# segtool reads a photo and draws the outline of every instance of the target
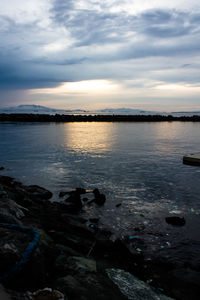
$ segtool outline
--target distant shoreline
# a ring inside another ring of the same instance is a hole
[[[58,114],[54,115],[46,114],[7,114],[3,113],[5,114],[0,114],[0,122],[160,122],[165,121],[172,122],[170,121],[193,122],[200,122],[200,115],[186,116],[174,116],[170,115],[166,116],[160,115],[72,115],[64,115]]]

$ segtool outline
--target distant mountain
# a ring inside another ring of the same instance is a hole
[[[12,113],[17,114],[21,113],[23,114],[27,113],[32,114],[52,114],[50,115],[59,114],[63,114],[68,115],[72,114],[77,115],[160,115],[167,116],[165,115],[182,116],[187,116],[200,115],[200,111],[185,111],[170,112],[152,111],[137,109],[127,108],[121,107],[123,108],[107,108],[99,110],[88,111],[81,109],[66,110],[62,109],[57,109],[46,107],[45,106],[30,104],[32,105],[24,104],[23,105],[19,105],[14,107],[0,108],[0,113],[8,113],[6,114]]]
[[[116,111],[127,112],[134,111],[135,112],[139,112],[142,110],[127,108],[106,108],[99,111],[106,112],[115,111],[118,112]]]
[[[165,116],[169,115],[181,117],[179,116],[187,116],[200,115],[200,111],[185,111],[171,112],[153,111],[143,110],[139,109],[125,108],[107,108],[97,111],[96,112],[96,113],[101,114],[112,114],[117,115],[115,114],[122,115],[161,115]]]
[[[3,113],[35,113],[42,114],[40,113],[48,114],[63,113],[66,111],[64,110],[58,110],[53,108],[49,108],[44,106],[38,105],[19,105],[14,107],[0,108],[0,112]]]
[[[161,114],[166,114],[161,112],[155,111],[148,111],[139,109],[125,108],[105,108],[107,109],[103,109],[96,112],[101,113],[111,114],[134,115],[138,115],[136,114],[140,115],[142,114],[146,115],[146,114],[150,115]]]

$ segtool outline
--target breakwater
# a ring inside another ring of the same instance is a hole
[[[0,122],[57,122],[160,122],[165,121],[169,122],[173,121],[190,122],[200,122],[200,116],[196,115],[192,116],[182,116],[178,117],[170,115],[166,116],[160,115],[62,115],[58,114],[54,115],[42,114],[0,114]]]

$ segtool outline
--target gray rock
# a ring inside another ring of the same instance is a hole
[[[169,216],[171,217],[166,217],[165,219],[167,223],[175,226],[184,226],[186,222],[184,217],[174,216]]]
[[[71,298],[74,299],[81,299],[82,296],[80,295],[84,295],[88,293],[87,288],[84,287],[76,278],[71,275],[67,275],[66,277],[62,277],[57,280],[56,283],[56,288],[57,288],[66,294]],[[86,300],[89,298],[85,298]]]
[[[20,187],[19,185],[17,190],[23,194],[23,195],[28,197],[29,198],[33,200],[47,200],[51,198],[53,194],[49,191],[44,188],[41,187],[36,185],[24,186],[26,185],[21,185]]]
[[[0,299],[5,300],[11,300],[11,299],[10,295],[6,292],[2,286],[0,284]]]
[[[16,224],[22,225],[21,224],[21,223],[15,216],[10,213],[9,212],[8,210],[4,208],[0,208],[0,223]]]
[[[170,298],[162,294],[157,292],[158,291],[151,287],[146,283],[140,280],[136,277],[130,274],[130,273],[120,269],[106,269],[106,271],[110,279],[118,286],[121,291],[128,299],[133,300],[172,300],[172,298]]]
[[[96,266],[96,261],[93,259],[82,257],[77,257],[73,256],[75,257],[69,257],[68,259],[68,263],[70,266],[74,271],[85,272],[95,272],[97,271]]]

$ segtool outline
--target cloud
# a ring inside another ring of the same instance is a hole
[[[23,5],[19,6],[18,1],[12,0],[12,6],[5,4],[0,9],[0,35],[1,39],[0,52],[0,88],[7,90],[36,89],[57,87],[64,82],[75,82],[83,80],[99,79],[112,80],[119,82],[126,80],[136,80],[131,84],[137,86],[139,80],[141,86],[151,85],[151,81],[198,83],[199,61],[200,18],[198,2],[194,0],[187,6],[183,0],[175,0],[171,3],[165,4],[155,0],[141,2],[136,0],[129,1],[107,0],[97,1],[93,0],[81,1],[45,0],[28,3],[23,0]],[[189,10],[192,6],[198,9]]]

